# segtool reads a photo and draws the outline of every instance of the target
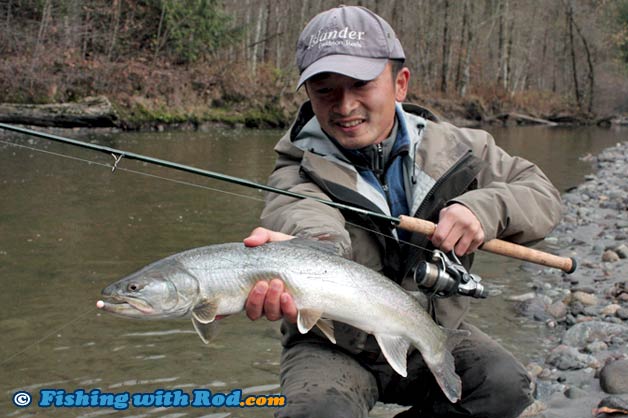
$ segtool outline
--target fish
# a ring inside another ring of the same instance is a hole
[[[102,291],[103,300],[97,301],[97,308],[119,316],[146,319],[166,319],[191,317],[194,328],[205,344],[216,335],[216,318],[241,312],[251,289],[258,281],[279,278],[283,280],[297,307],[297,328],[304,335],[316,325],[331,342],[335,343],[333,320],[343,322],[373,335],[390,366],[401,376],[407,377],[407,354],[412,346],[419,351],[446,397],[454,404],[460,399],[462,387],[460,377],[456,374],[454,360],[451,351],[460,340],[468,335],[468,331],[445,329],[436,324],[421,305],[417,298],[383,275],[356,262],[337,255],[334,246],[319,241],[296,238],[288,241],[274,242],[254,247],[247,247],[240,243],[217,244],[188,250],[161,259],[110,285]]]

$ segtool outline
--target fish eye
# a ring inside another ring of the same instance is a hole
[[[141,289],[143,287],[137,283],[132,282],[128,284],[127,289],[127,290],[131,292],[135,292]]]

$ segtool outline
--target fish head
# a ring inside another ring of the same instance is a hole
[[[168,262],[151,265],[112,284],[101,291],[105,301],[98,301],[97,306],[107,312],[122,316],[146,319],[155,319],[179,317],[184,316],[193,308],[199,293],[199,287],[197,279],[184,268],[176,262]]]

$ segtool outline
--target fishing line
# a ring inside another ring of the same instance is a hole
[[[20,351],[17,352],[0,362],[0,366],[3,365],[19,355],[22,354],[32,347],[41,343],[55,334],[66,328],[72,324],[83,318],[92,312],[97,310],[97,308],[90,308],[90,309],[67,323],[56,329],[47,334],[38,340],[32,343]]]
[[[121,167],[105,163],[82,158],[59,153],[55,152],[13,143],[0,140],[0,143],[39,152],[86,163],[90,165],[92,164],[113,169],[141,175],[148,177],[159,179],[175,183],[199,188],[207,190],[219,192],[230,195],[242,198],[246,198],[264,203],[264,198],[258,198],[224,190],[186,181],[169,178],[149,173]]]
[[[90,164],[94,164],[100,166],[158,179],[211,191],[218,192],[233,196],[252,200],[265,203],[265,199],[228,191],[222,189],[206,186],[186,181],[171,178],[136,170],[120,167],[117,162],[113,165],[73,156],[14,143],[0,140],[0,143],[52,155],[59,157]],[[359,228],[368,232],[396,240],[401,243],[409,245],[428,252],[433,253],[434,251],[414,243],[400,239],[388,234],[357,224],[345,220],[346,224]]]

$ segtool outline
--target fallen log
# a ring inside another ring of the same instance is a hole
[[[558,123],[545,119],[537,118],[531,116],[513,112],[509,112],[496,115],[486,120],[487,123],[500,123],[505,126],[524,125],[537,125],[556,126]]]
[[[0,103],[0,122],[6,123],[50,127],[62,127],[66,128],[81,127],[113,127],[118,125],[119,119],[110,101],[103,96],[88,97],[76,102],[68,103],[36,105],[32,104],[22,104]]]

